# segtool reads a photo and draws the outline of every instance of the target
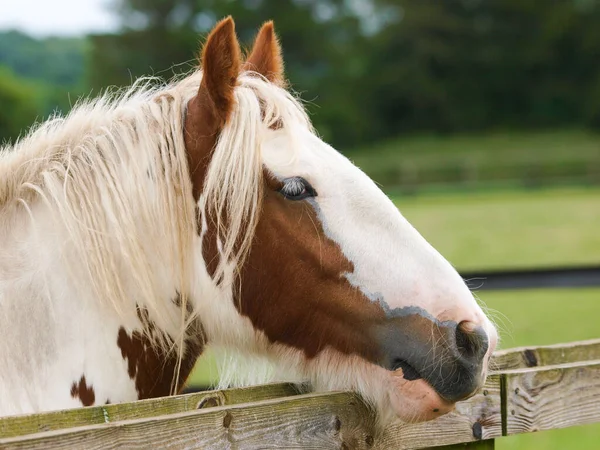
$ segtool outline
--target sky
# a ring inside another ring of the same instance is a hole
[[[83,35],[90,32],[108,31],[116,29],[117,21],[106,6],[112,0],[0,0],[0,30],[17,29],[38,37],[53,35],[66,36],[74,36]]]

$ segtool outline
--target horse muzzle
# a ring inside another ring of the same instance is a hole
[[[455,322],[449,321],[440,322],[418,314],[412,314],[405,316],[388,319],[377,327],[376,336],[380,351],[379,365],[408,382],[420,380],[425,382],[446,402],[451,404],[470,397],[482,386],[487,368],[487,356],[490,349],[490,337],[484,326],[470,321]]]

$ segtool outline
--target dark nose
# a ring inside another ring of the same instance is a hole
[[[488,349],[488,338],[486,333],[481,326],[477,326],[474,322],[463,321],[456,326],[455,331],[455,340],[456,350],[462,359],[467,363],[479,365]]]
[[[405,380],[425,379],[446,401],[454,402],[467,398],[479,388],[482,381],[481,376],[484,360],[488,347],[488,336],[482,327],[472,322],[465,321],[458,323],[450,321],[442,322],[417,314],[390,319],[377,331],[381,353],[381,365],[392,371],[401,369]]]

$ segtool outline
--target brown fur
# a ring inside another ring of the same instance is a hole
[[[188,102],[184,130],[184,138],[188,159],[193,195],[196,203],[200,197],[208,168],[218,136],[230,114],[234,104],[234,96],[233,92],[241,66],[240,48],[235,33],[233,21],[229,18],[220,22],[210,34],[204,47],[202,57],[203,78],[196,96]],[[219,256],[216,244],[216,234],[210,233],[202,244],[203,254],[209,273],[213,275],[219,262]],[[198,212],[197,220],[199,233],[201,229],[201,218]]]
[[[236,303],[241,313],[249,317],[256,328],[264,331],[271,341],[283,343],[303,350],[307,356],[314,356],[329,345],[345,353],[355,352],[373,360],[378,357],[373,340],[363,322],[383,320],[384,311],[368,299],[341,275],[353,272],[353,265],[344,256],[336,243],[327,238],[313,208],[306,202],[293,202],[285,199],[278,193],[279,183],[265,172],[266,192],[261,216],[252,248],[242,270],[242,290]],[[209,36],[202,56],[204,75],[210,82],[201,84],[198,94],[188,105],[185,127],[185,144],[188,152],[195,199],[199,198],[216,140],[223,124],[220,118],[227,117],[233,106],[233,86],[230,69],[235,65],[224,62],[220,58],[238,58],[238,46],[233,27],[227,19],[219,24]],[[266,22],[258,33],[251,51],[241,70],[255,70],[273,83],[283,84],[283,65],[280,47],[271,22]],[[219,262],[215,231],[207,219],[209,227],[203,241],[203,254],[209,274],[213,275]],[[217,90],[220,102],[212,101],[211,87]]]
[[[77,382],[73,382],[70,393],[73,398],[79,398],[83,406],[90,406],[94,405],[95,401],[95,393],[92,385],[88,386],[84,375],[82,375],[78,383]]]
[[[236,37],[234,21],[229,17],[217,24],[208,37],[202,55],[202,66],[204,70],[201,89],[205,89],[208,94],[208,98],[212,104],[212,111],[221,126],[226,122],[233,108],[234,102],[234,96],[233,92],[236,85],[241,65],[241,54],[239,44]]]
[[[198,201],[218,136],[234,105],[233,90],[241,68],[240,50],[232,20],[228,18],[220,22],[210,34],[204,47],[202,57],[203,79],[197,95],[188,103],[185,122],[185,140],[194,198]],[[271,80],[283,80],[283,66],[280,47],[275,36],[272,22],[267,22],[259,32],[249,58],[244,64],[244,70],[254,70]],[[201,246],[209,275],[213,275],[219,263],[219,256],[216,243],[216,234],[208,219],[209,229]],[[198,232],[200,232],[201,217],[198,217]],[[260,58],[267,58],[263,63]],[[233,57],[233,61],[226,60]],[[215,90],[217,94],[213,93],[211,89]]]
[[[254,70],[273,82],[283,83],[283,64],[280,45],[275,34],[272,22],[267,22],[258,33],[250,55],[242,67],[239,42],[236,37],[232,18],[227,18],[218,23],[209,35],[203,49],[202,60],[203,77],[198,93],[188,104],[185,122],[185,142],[193,187],[194,198],[198,201],[213,151],[219,134],[230,115],[235,101],[233,93],[240,70]]]
[[[272,21],[268,21],[262,26],[255,39],[253,47],[243,66],[243,70],[253,71],[262,75],[273,83],[282,86],[284,85],[284,66],[281,48],[274,30],[274,26]]]
[[[239,44],[235,35],[234,23],[230,17],[218,23],[208,37],[202,53],[203,78],[197,95],[188,103],[184,129],[184,136],[193,187],[193,193],[195,200],[199,198],[210,159],[219,133],[229,117],[234,105],[234,90],[241,67],[241,60]]]
[[[344,353],[355,353],[373,361],[380,358],[369,325],[386,319],[382,308],[368,299],[342,275],[354,271],[353,264],[345,257],[336,243],[327,237],[313,207],[306,201],[297,202],[288,200],[278,193],[279,183],[271,178],[267,178],[263,209],[256,231],[255,240],[242,272],[241,287],[241,301],[236,302],[241,313],[249,317],[256,328],[262,330],[271,341],[286,344],[304,351],[307,357],[314,357],[328,345]]]
[[[121,351],[122,357],[127,361],[129,377],[134,380],[139,399],[158,397],[171,394],[171,388],[177,367],[177,352],[166,352],[156,347],[147,334],[139,330],[133,330],[130,334],[121,326],[117,339],[117,344]],[[180,391],[203,350],[203,334],[199,325],[195,324],[193,329],[187,331],[190,338],[185,341],[186,349],[177,381],[177,385]],[[144,328],[151,334],[156,332],[154,325],[149,319],[147,311],[143,309],[138,309],[138,316]],[[174,301],[179,307],[180,303],[177,297]]]

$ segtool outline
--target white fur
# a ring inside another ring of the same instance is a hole
[[[136,305],[146,307],[152,320],[164,335],[152,335],[158,345],[168,345],[173,340],[178,352],[183,352],[185,302],[190,291],[193,242],[195,238],[194,208],[182,131],[185,104],[198,87],[197,78],[190,88],[190,81],[160,89],[139,85],[115,100],[106,96],[78,107],[66,119],[56,119],[41,126],[12,149],[4,148],[0,167],[0,328],[4,331],[0,344],[0,415],[69,407],[82,404],[70,395],[71,385],[85,375],[88,386],[93,385],[97,403],[135,400],[138,396],[116,342],[119,327],[130,330],[143,328],[136,315]],[[177,308],[172,302],[178,292],[183,293],[183,308]]]

